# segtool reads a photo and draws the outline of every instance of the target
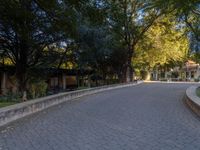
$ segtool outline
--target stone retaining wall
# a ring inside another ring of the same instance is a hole
[[[140,81],[136,83],[122,84],[120,84],[104,86],[92,88],[81,90],[63,93],[58,94],[41,98],[36,99],[25,102],[10,106],[2,108],[0,108],[0,126],[2,126],[15,120],[26,116],[37,112],[45,109],[52,106],[59,104],[63,102],[81,97],[87,95],[98,93],[104,91],[120,88],[132,86],[143,82]]]
[[[197,96],[196,91],[198,87],[199,86],[193,86],[189,87],[186,91],[185,98],[186,103],[193,112],[195,112],[199,117],[200,115],[200,98]]]

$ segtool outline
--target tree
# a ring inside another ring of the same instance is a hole
[[[179,24],[171,15],[167,15],[169,16],[164,16],[157,20],[154,24],[145,34],[144,38],[137,44],[136,49],[136,56],[133,60],[134,66],[142,70],[149,71],[157,67],[161,67],[165,68],[168,66],[174,66],[184,62],[187,58],[189,49],[189,39],[185,33],[186,29]]]
[[[151,1],[142,0],[109,0],[107,4],[108,10],[108,16],[107,20],[110,26],[111,30],[121,37],[121,40],[118,42],[122,42],[124,46],[125,51],[127,54],[127,58],[124,67],[124,76],[126,76],[126,80],[127,82],[132,81],[133,75],[133,69],[131,63],[132,58],[134,55],[135,47],[137,43],[141,40],[143,36],[153,24],[155,20],[161,16],[162,12],[154,8],[150,8],[149,6]]]
[[[193,33],[195,36],[196,40],[200,41],[200,5],[200,1],[198,0],[183,0],[185,1],[179,0],[155,0],[153,3],[153,7],[155,7],[159,8],[163,10],[164,9],[169,11],[170,12],[175,12],[178,19],[181,20],[185,21],[185,22],[190,29]]]
[[[58,43],[67,39],[75,34],[76,18],[76,13],[73,6],[79,2],[77,1],[62,1],[52,0],[48,1],[42,0],[11,0],[3,1],[5,0],[0,0],[0,49],[8,56],[15,66],[16,68],[15,74],[17,79],[17,83],[18,91],[22,93],[26,90],[26,86],[28,78],[27,76],[27,72],[29,68],[36,66],[44,62],[43,56],[47,56],[47,49],[50,45]]]

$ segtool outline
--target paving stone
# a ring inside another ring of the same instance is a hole
[[[200,119],[195,116],[185,105],[182,100],[186,88],[190,86],[190,84],[145,83],[137,86],[113,90],[83,97],[77,100],[70,101],[19,120],[0,129],[0,150],[84,150],[166,150],[186,150],[190,149],[195,150],[200,150]]]

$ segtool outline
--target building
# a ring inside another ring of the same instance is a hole
[[[36,75],[37,73],[38,72],[43,73],[43,77],[46,82],[48,85],[48,91],[51,91],[52,93],[56,93],[59,91],[66,91],[71,90],[76,88],[80,85],[82,86],[86,86],[88,77],[92,72],[89,70],[84,70],[66,69],[46,68],[39,69],[37,68],[32,70]],[[14,66],[3,66],[5,67],[0,67],[0,96],[9,92],[15,93],[17,89],[16,84],[16,80],[14,76],[15,70]]]
[[[151,80],[168,81],[200,81],[200,65],[194,61],[188,60],[188,61],[184,63],[184,65],[180,67],[181,66],[176,66],[172,68],[164,69],[158,69],[151,72]]]
[[[189,81],[199,81],[200,77],[200,67],[198,63],[194,62],[195,61],[188,60],[183,67],[183,71],[185,72],[186,80]]]

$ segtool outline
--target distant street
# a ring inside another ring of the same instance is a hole
[[[185,90],[192,84],[169,83],[144,83],[136,86],[108,91],[80,98],[80,99],[67,102],[19,120],[0,129],[0,150],[200,150],[200,119],[189,110],[182,100]]]

